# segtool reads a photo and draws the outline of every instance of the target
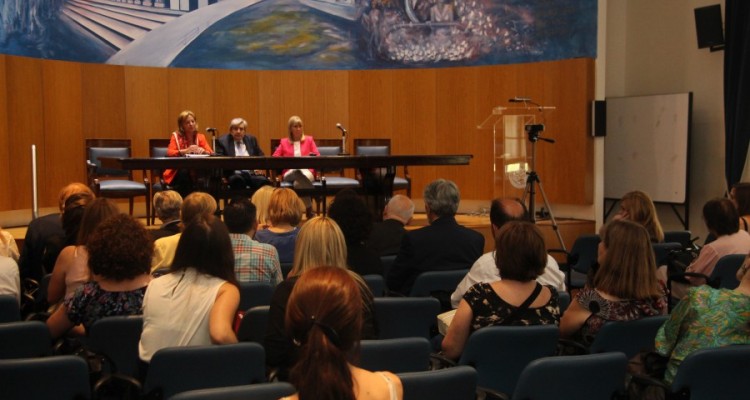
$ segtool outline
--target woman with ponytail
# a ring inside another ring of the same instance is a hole
[[[296,362],[291,370],[289,380],[299,391],[287,400],[325,399],[356,400],[399,400],[403,398],[403,390],[400,379],[391,372],[370,372],[354,366],[352,362],[358,353],[358,347],[363,325],[363,303],[360,286],[351,271],[336,267],[322,266],[308,271],[301,275],[293,289],[287,307],[285,322],[287,332],[299,350]]]

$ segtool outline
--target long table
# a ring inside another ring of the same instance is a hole
[[[265,170],[272,171],[284,169],[310,168],[319,171],[324,177],[326,171],[338,170],[348,168],[359,169],[363,180],[363,194],[373,197],[375,201],[373,206],[376,218],[381,217],[384,200],[392,196],[393,181],[398,166],[468,165],[473,155],[410,155],[364,156],[342,155],[336,156],[292,157],[233,157],[219,156],[197,157],[117,158],[100,158],[103,167],[109,168],[144,171],[144,176],[153,170],[176,169],[184,169],[214,171],[218,177],[221,170]],[[216,196],[215,188],[209,191]]]

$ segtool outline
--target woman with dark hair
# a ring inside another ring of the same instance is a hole
[[[339,225],[346,241],[347,251],[347,262],[350,269],[361,275],[372,274],[383,275],[383,267],[379,255],[365,245],[373,228],[372,214],[362,199],[352,190],[343,190],[337,194],[329,209],[328,215]]]
[[[143,303],[144,324],[139,347],[140,359],[148,363],[157,350],[167,347],[237,343],[237,338],[231,326],[239,303],[239,292],[234,273],[234,259],[231,242],[227,228],[220,220],[209,215],[187,225],[180,238],[170,272],[153,280],[146,292]]]
[[[741,182],[735,184],[730,191],[730,198],[737,209],[739,216],[739,221],[740,229],[746,231],[750,231],[750,182]]]
[[[351,361],[356,358],[363,325],[363,304],[360,287],[350,272],[338,267],[321,266],[310,270],[300,276],[289,298],[285,320],[288,334],[299,349],[297,360],[291,370],[289,380],[299,392],[287,399],[338,399],[357,400],[382,399],[397,400],[403,398],[403,389],[399,378],[391,372],[372,372],[356,367]]]
[[[144,226],[128,214],[117,214],[102,222],[91,235],[86,246],[92,279],[66,298],[62,306],[55,311],[47,321],[52,337],[57,339],[78,324],[87,330],[96,321],[104,317],[120,315],[140,315],[144,293],[151,278],[149,272],[153,246]]]
[[[580,290],[565,312],[560,322],[561,336],[570,337],[585,345],[589,345],[603,325],[609,321],[628,321],[650,316],[665,314],[667,310],[665,291],[657,279],[653,249],[648,232],[642,225],[632,221],[620,220],[611,222],[605,226],[598,251],[598,259],[599,267],[589,285]]]
[[[496,265],[502,279],[491,283],[476,283],[464,295],[442,343],[442,348],[445,356],[454,359],[459,358],[471,333],[484,327],[498,325],[533,325],[558,324],[560,317],[557,291],[551,286],[543,286],[536,281],[537,277],[543,273],[547,264],[547,255],[543,237],[538,228],[532,223],[520,221],[510,221],[501,227],[496,236]]]

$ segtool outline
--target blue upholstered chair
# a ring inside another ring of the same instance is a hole
[[[113,363],[112,371],[135,378],[139,377],[139,343],[143,325],[143,317],[139,315],[132,316],[113,316],[100,319],[93,324],[88,333],[88,344],[91,350],[104,355]]]
[[[52,356],[50,357],[14,359],[0,360],[0,396],[5,400],[36,400],[59,399],[91,399],[88,365],[82,357],[74,356]]]
[[[239,310],[247,310],[254,307],[259,306],[269,305],[275,288],[270,282],[240,282],[240,299]]]
[[[354,154],[361,156],[386,156],[391,154],[391,140],[386,138],[387,139],[354,139]],[[408,166],[404,166],[404,177],[396,176],[394,177],[393,186],[393,190],[405,190],[408,197],[411,197],[411,178],[408,171]]]
[[[401,380],[403,388],[404,400],[421,400],[425,399],[436,400],[471,400],[475,399],[477,388],[477,371],[473,368],[466,366],[457,366],[457,367],[428,371],[401,373],[397,374]]]
[[[360,343],[360,349],[359,366],[364,369],[372,371],[389,371],[395,373],[423,371],[428,369],[430,362],[430,357],[431,347],[430,343],[426,338],[414,337],[403,338],[372,340],[362,340]]]
[[[192,390],[180,393],[170,398],[173,400],[274,400],[294,394],[296,390],[291,384],[284,382],[275,382],[271,383],[262,383],[247,385],[225,387],[217,388]]]
[[[49,356],[52,355],[52,349],[50,333],[49,329],[44,322],[38,321],[18,321],[16,322],[4,323],[0,324],[0,359],[6,359],[25,358]]]
[[[437,315],[440,311],[440,304],[437,299],[430,297],[413,298],[409,297],[384,297],[374,299],[375,316],[380,334],[379,339],[386,339],[412,337],[421,337],[429,339],[431,329],[436,323]]]
[[[246,310],[240,323],[237,335],[238,340],[242,342],[253,342],[263,344],[265,334],[269,319],[270,306],[266,305],[262,306],[256,306]]]
[[[20,320],[20,307],[18,301],[15,296],[11,295],[0,295],[0,323],[15,322]]]

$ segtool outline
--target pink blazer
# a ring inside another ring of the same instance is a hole
[[[273,154],[274,157],[294,157],[294,143],[288,139],[290,138],[282,138],[279,146],[275,150]],[[304,139],[300,143],[300,154],[303,156],[308,156],[311,154],[319,156],[320,154],[312,136],[305,135]],[[281,174],[285,174],[289,170],[284,170]],[[312,174],[315,175],[315,171],[311,169]]]

